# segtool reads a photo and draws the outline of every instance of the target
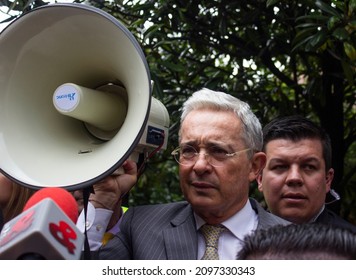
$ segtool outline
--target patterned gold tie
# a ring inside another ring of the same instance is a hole
[[[205,239],[206,245],[206,249],[204,254],[202,258],[202,260],[217,260],[219,259],[218,250],[218,241],[221,233],[227,229],[222,225],[217,225],[215,226],[206,224],[202,226],[200,230],[203,235]]]

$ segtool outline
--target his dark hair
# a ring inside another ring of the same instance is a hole
[[[315,139],[321,141],[326,170],[330,170],[332,163],[332,151],[331,142],[330,138],[323,128],[319,126],[315,123],[305,117],[298,115],[279,117],[273,120],[269,123],[263,128],[263,151],[265,151],[267,143],[271,141],[278,139],[285,139],[293,141],[299,141],[305,139]]]
[[[356,234],[347,229],[325,224],[315,223],[309,224],[290,224],[286,226],[280,225],[275,226],[265,229],[256,230],[253,234],[249,235],[244,238],[244,244],[242,249],[238,254],[237,259],[292,259],[296,260],[311,259],[343,259],[356,260]]]

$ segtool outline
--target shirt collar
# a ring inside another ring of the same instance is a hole
[[[223,222],[222,223],[234,236],[240,239],[243,239],[245,235],[250,233],[257,228],[258,220],[257,214],[253,209],[249,200],[247,202],[243,208],[236,213],[231,217]],[[196,222],[196,229],[199,230],[201,226],[206,223],[201,217],[194,213],[194,215]]]

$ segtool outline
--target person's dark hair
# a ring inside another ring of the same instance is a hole
[[[265,151],[267,143],[271,141],[278,139],[285,139],[293,141],[299,141],[305,139],[316,139],[321,141],[323,152],[323,156],[325,163],[326,170],[330,170],[332,163],[332,151],[331,142],[330,138],[323,128],[319,126],[315,123],[308,119],[302,116],[298,115],[279,117],[273,120],[269,123],[263,128],[263,151]]]
[[[245,236],[242,250],[238,253],[237,258],[242,260],[261,259],[290,259],[299,260],[312,259],[316,260],[329,259],[343,259],[356,260],[356,234],[346,229],[324,224],[312,223],[310,224],[292,224],[285,226],[279,225],[264,229],[256,230],[253,234]]]

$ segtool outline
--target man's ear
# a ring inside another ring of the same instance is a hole
[[[259,174],[261,174],[262,171],[266,164],[266,154],[262,152],[258,152],[254,154],[254,155],[251,162],[251,170],[249,175],[249,179],[251,182],[257,178]]]
[[[334,170],[335,169],[331,168],[326,172],[326,192],[329,192],[331,188],[331,186],[334,176]]]

